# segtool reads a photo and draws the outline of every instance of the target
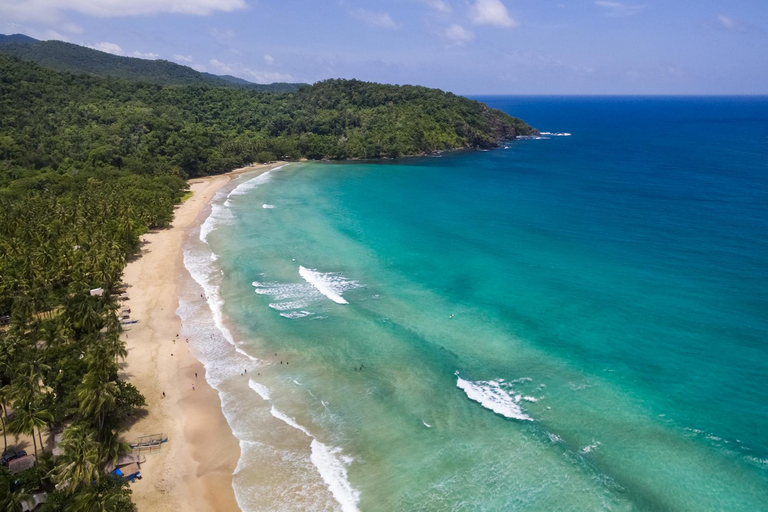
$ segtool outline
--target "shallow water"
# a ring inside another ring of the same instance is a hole
[[[294,164],[255,178],[246,175],[219,193],[207,222],[185,248],[185,263],[192,275],[179,310],[196,354],[204,362],[243,451],[234,484],[243,510],[654,510],[765,510],[768,497],[768,100],[764,98],[490,98],[483,99],[554,135],[515,141],[490,152],[464,152],[382,163]]]

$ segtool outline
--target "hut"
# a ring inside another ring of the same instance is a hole
[[[35,460],[34,456],[30,455],[26,455],[14,459],[8,462],[8,468],[11,473],[14,474],[33,467]]]

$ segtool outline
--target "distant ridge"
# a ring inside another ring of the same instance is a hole
[[[44,67],[58,71],[126,79],[128,80],[149,82],[162,85],[202,85],[244,89],[262,92],[294,92],[306,84],[292,83],[257,84],[229,75],[222,76],[199,72],[191,68],[165,60],[151,60],[120,56],[61,41],[40,41],[22,34],[4,35],[0,34],[0,53],[12,55],[20,59],[34,62]]]

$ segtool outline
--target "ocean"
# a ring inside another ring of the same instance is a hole
[[[223,410],[242,448],[233,481],[242,510],[441,511],[768,511],[768,97],[477,97],[539,127],[543,136],[515,140],[489,151],[459,151],[429,157],[377,162],[294,163],[258,176],[244,174],[217,194],[207,219],[186,244],[184,258],[189,275],[178,310],[194,353],[206,365],[208,381],[220,392]]]

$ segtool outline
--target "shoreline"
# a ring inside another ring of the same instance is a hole
[[[129,355],[121,367],[120,377],[136,386],[145,397],[147,404],[145,410],[125,434],[126,441],[132,442],[142,435],[161,434],[169,439],[159,450],[146,453],[146,462],[141,466],[142,478],[131,485],[133,500],[139,512],[174,512],[179,510],[226,511],[241,510],[235,498],[232,478],[240,456],[239,440],[234,436],[223,413],[218,392],[206,382],[204,366],[191,353],[181,333],[183,323],[177,314],[180,280],[189,277],[183,262],[183,246],[191,231],[205,219],[211,200],[220,189],[245,172],[266,171],[284,163],[274,163],[241,168],[225,174],[194,179],[189,182],[193,195],[176,208],[173,222],[170,228],[147,233],[142,236],[142,255],[126,265],[123,282],[128,285],[129,300],[123,306],[131,308],[131,318],[140,321],[127,328],[123,335]]]

